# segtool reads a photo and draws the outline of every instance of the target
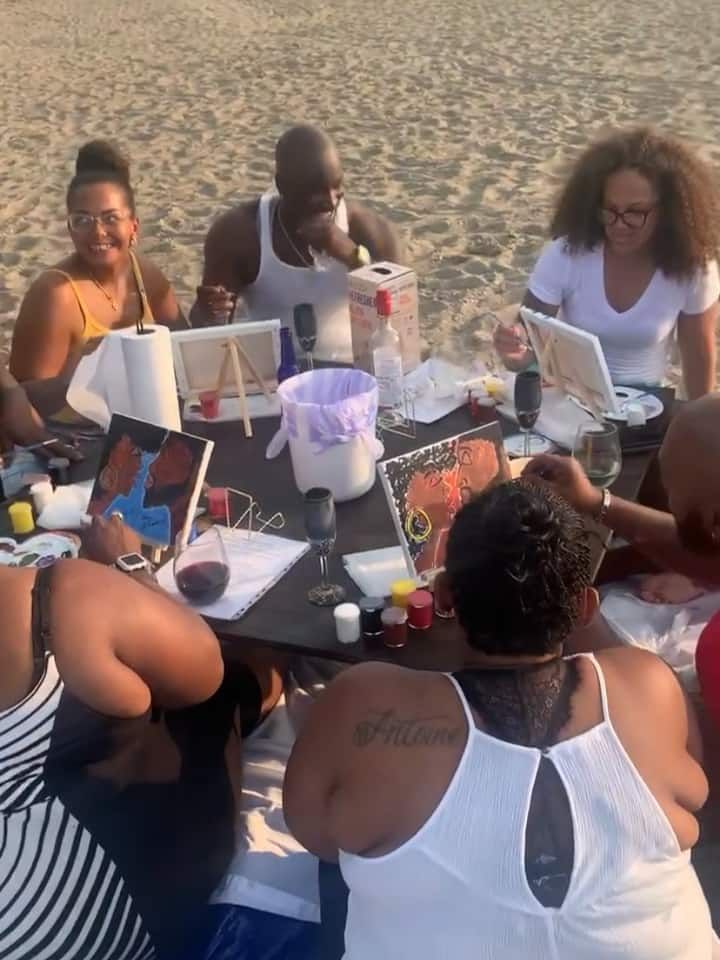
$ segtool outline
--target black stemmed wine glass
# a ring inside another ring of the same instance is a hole
[[[526,370],[517,374],[515,382],[514,395],[514,402],[518,423],[524,436],[524,457],[530,457],[531,451],[532,429],[539,416],[542,404],[542,387],[541,376],[538,371]]]
[[[304,494],[304,516],[306,535],[309,542],[320,561],[321,573],[321,583],[308,591],[308,600],[318,606],[334,606],[345,600],[345,591],[343,587],[328,582],[328,558],[333,548],[336,537],[336,516],[334,499],[331,491],[325,488],[312,488]]]
[[[314,308],[312,304],[303,303],[294,306],[293,317],[295,333],[301,347],[304,352],[308,371],[313,370],[313,352],[316,346],[317,334],[317,322]]]

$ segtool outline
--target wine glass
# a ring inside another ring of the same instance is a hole
[[[531,454],[532,429],[538,418],[542,403],[542,385],[540,372],[531,370],[526,370],[517,374],[515,382],[514,395],[514,402],[518,424],[524,436],[524,456],[528,458]]]
[[[201,606],[213,603],[223,595],[230,581],[230,568],[224,543],[217,527],[213,526],[190,542],[184,541],[182,532],[176,539],[173,572],[176,585],[181,594],[192,604]]]
[[[313,370],[313,352],[315,348],[317,337],[317,322],[313,304],[303,303],[295,306],[293,312],[294,327],[297,339],[305,354],[308,371]]]
[[[573,452],[574,457],[580,462],[588,478],[594,486],[605,488],[611,486],[620,473],[622,465],[622,457],[619,432],[615,423],[593,421],[582,424],[578,429]]]
[[[304,519],[307,539],[320,560],[321,574],[321,583],[309,591],[307,600],[318,606],[334,606],[345,600],[345,591],[343,587],[328,582],[328,558],[333,548],[336,537],[336,516],[334,499],[331,491],[325,488],[311,488],[304,495]]]

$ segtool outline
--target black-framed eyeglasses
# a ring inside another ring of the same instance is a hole
[[[599,211],[599,218],[603,225],[608,226],[613,226],[619,221],[629,228],[634,229],[639,229],[644,227],[650,214],[654,211],[655,207],[654,205],[646,209],[630,209],[623,211],[602,207]]]
[[[67,221],[69,227],[72,232],[79,233],[89,232],[96,223],[106,229],[111,229],[116,228],[122,223],[128,220],[131,216],[130,212],[114,211],[106,211],[96,216],[84,213],[73,213],[68,216]]]

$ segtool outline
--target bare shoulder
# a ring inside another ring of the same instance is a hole
[[[679,709],[684,708],[684,703],[681,686],[672,669],[660,658],[649,651],[630,646],[623,646],[600,651],[595,656],[603,671],[608,687],[609,696],[616,692],[639,709],[669,709],[675,703]]]
[[[29,322],[34,325],[40,322],[47,323],[52,317],[65,323],[68,316],[74,317],[74,311],[65,311],[71,306],[77,309],[77,301],[71,285],[64,273],[69,273],[68,264],[64,262],[54,267],[46,269],[34,279],[24,296],[18,320],[23,325]]]
[[[426,691],[431,684],[435,674],[413,670],[394,664],[377,661],[358,663],[339,674],[328,687],[328,693],[332,692],[333,698],[355,706],[358,702],[366,704],[369,699],[397,698],[406,695],[415,695],[420,691]]]
[[[257,238],[257,219],[259,204],[259,198],[255,200],[244,202],[221,214],[212,224],[208,232],[205,247],[230,244],[234,246],[251,238]]]
[[[367,246],[375,260],[389,260],[398,263],[402,258],[402,250],[396,229],[390,220],[367,206],[356,201],[347,201],[348,224],[350,237],[357,243]]]

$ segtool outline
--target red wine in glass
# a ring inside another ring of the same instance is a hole
[[[219,561],[208,560],[190,564],[178,571],[175,578],[178,589],[191,604],[202,605],[211,604],[223,595],[228,585],[230,577],[230,571],[227,565]]]
[[[191,603],[197,605],[211,604],[223,595],[228,586],[230,578],[230,567],[222,537],[218,527],[213,526],[191,542],[186,542],[181,532],[177,537],[174,561],[174,577],[176,585],[181,594]]]

